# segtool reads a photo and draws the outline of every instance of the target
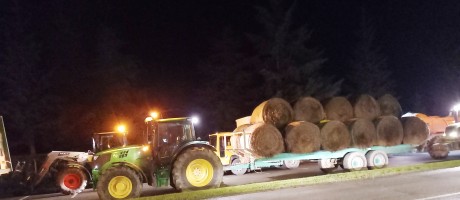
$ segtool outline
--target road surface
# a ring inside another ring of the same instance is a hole
[[[261,170],[263,171],[249,173],[242,176],[228,175],[224,176],[224,186],[242,185],[252,183],[279,180],[312,176],[324,174],[324,173],[320,171],[316,163],[305,162],[301,164],[299,168],[288,170],[276,169],[274,168]],[[408,153],[406,154],[400,154],[389,158],[390,167],[409,165],[419,163],[438,162],[432,159],[427,153]],[[52,194],[12,197],[14,198],[6,198],[10,200],[46,199],[56,200],[61,199],[73,199],[68,195],[63,195],[59,193],[52,193]],[[176,192],[173,188],[167,188],[155,189],[145,184],[142,194],[142,196],[151,196]],[[98,198],[97,193],[91,189],[87,189],[82,193],[78,194],[73,200],[97,200]],[[449,154],[448,160],[460,159],[460,151],[454,151]],[[333,173],[339,173],[343,172],[341,169]],[[460,182],[460,172],[457,180]],[[456,184],[460,187],[460,184]]]
[[[289,199],[290,200],[301,200],[305,199],[312,200],[334,200],[338,199],[343,200],[370,199],[374,200],[383,199],[414,200],[437,200],[460,199],[460,167],[454,168],[406,174],[362,180],[322,184],[293,188],[284,189],[226,197],[214,198],[210,200],[254,200],[258,199],[269,200]]]

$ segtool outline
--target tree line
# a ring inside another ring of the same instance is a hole
[[[254,7],[255,15],[250,21],[257,27],[252,30],[241,30],[228,26],[221,31],[221,36],[211,39],[207,44],[211,51],[200,62],[186,70],[182,69],[172,70],[167,66],[145,64],[139,56],[127,52],[125,39],[119,25],[111,19],[115,8],[101,3],[56,1],[40,2],[7,1],[0,4],[0,115],[4,116],[11,152],[15,154],[42,153],[52,150],[86,150],[90,148],[90,137],[94,132],[110,131],[119,121],[127,124],[133,141],[141,141],[143,120],[151,109],[159,108],[169,116],[198,113],[204,120],[198,129],[198,135],[204,138],[214,131],[230,131],[234,129],[234,119],[249,115],[253,108],[264,100],[273,97],[281,97],[292,103],[302,96],[312,96],[321,100],[337,95],[347,96],[366,93],[378,96],[387,93],[395,93],[395,82],[385,56],[375,42],[375,30],[371,15],[362,10],[359,28],[355,32],[355,45],[350,48],[351,55],[349,61],[341,66],[331,66],[326,53],[312,42],[315,38],[313,29],[296,17],[300,11],[296,2],[276,1]],[[452,77],[451,83],[457,81],[459,76],[450,76],[448,70],[445,76]],[[86,4],[94,10],[89,10],[75,4]],[[456,69],[455,62],[448,64]],[[173,80],[178,76],[183,80]]]

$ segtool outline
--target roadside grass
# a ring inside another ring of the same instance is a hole
[[[224,187],[213,189],[194,191],[186,191],[181,193],[177,193],[137,198],[140,200],[154,200],[158,199],[165,200],[178,200],[176,199],[198,200],[210,198],[236,195],[250,193],[294,187],[305,186],[324,183],[329,183],[365,179],[371,179],[373,178],[400,174],[413,172],[417,172],[440,169],[458,167],[460,166],[460,160],[451,160],[453,161],[448,161],[428,163],[404,166],[380,169],[368,170],[352,172],[332,174],[322,175],[309,177],[275,181],[234,186]]]

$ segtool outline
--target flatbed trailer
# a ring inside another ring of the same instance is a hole
[[[348,171],[355,171],[365,169],[383,168],[387,166],[389,161],[387,155],[392,154],[407,153],[412,152],[415,147],[413,145],[401,144],[401,145],[383,147],[385,146],[374,146],[366,149],[354,148],[348,148],[336,151],[323,151],[323,150],[310,153],[301,154],[293,153],[283,153],[267,158],[257,158],[250,162],[246,163],[233,164],[224,166],[224,170],[233,170],[231,171],[249,169],[256,169],[273,166],[276,163],[282,163],[288,161],[308,161],[317,162],[321,170],[326,173],[331,172],[339,166]]]

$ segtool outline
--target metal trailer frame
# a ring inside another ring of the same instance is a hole
[[[249,154],[251,158],[249,162],[245,162],[240,164],[230,165],[224,166],[224,171],[231,170],[248,169],[252,170],[259,169],[263,167],[269,167],[278,165],[282,165],[284,161],[305,161],[322,162],[321,166],[328,166],[332,168],[335,164],[335,166],[343,160],[346,155],[353,152],[357,152],[365,155],[369,152],[374,151],[378,151],[387,154],[391,154],[408,153],[413,152],[414,146],[409,144],[403,144],[392,146],[375,146],[368,148],[363,149],[359,148],[348,148],[336,151],[326,151],[322,150],[314,152],[302,154],[292,153],[281,153],[276,155],[272,157],[264,158],[257,158],[253,157],[251,151],[246,148],[246,137],[244,135],[248,133],[240,132],[239,132],[233,134],[238,135],[242,135],[244,144],[243,148],[237,149],[224,149],[230,151],[231,151],[238,155],[239,154]],[[224,142],[226,142],[226,138],[224,136]],[[226,148],[226,144],[222,147]]]

